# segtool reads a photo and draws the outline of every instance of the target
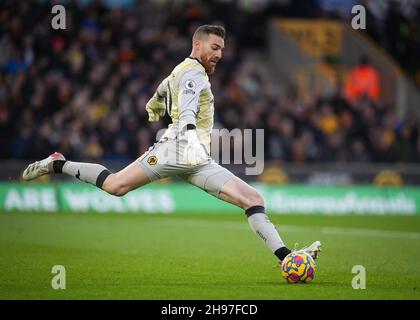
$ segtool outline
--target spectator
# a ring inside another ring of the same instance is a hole
[[[351,102],[353,102],[358,99],[366,97],[374,102],[378,102],[380,98],[381,89],[379,72],[372,66],[368,57],[365,56],[360,58],[359,64],[355,68],[351,70],[349,75],[346,81],[344,90],[346,98]]]

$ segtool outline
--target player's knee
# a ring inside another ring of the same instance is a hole
[[[248,193],[244,199],[243,208],[246,209],[247,209],[254,206],[264,206],[264,200],[262,196],[255,190],[251,191],[253,192]]]
[[[118,187],[114,187],[104,191],[106,191],[110,194],[119,197],[124,196],[128,191],[124,188],[122,187]]]
[[[128,190],[122,186],[118,186],[120,187],[116,187],[113,191],[112,195],[119,197],[121,197],[125,195],[126,193],[127,195]]]
[[[110,179],[107,179],[104,183],[102,187],[103,190],[112,195],[119,197],[124,196],[129,190],[126,186],[116,179],[110,175]]]

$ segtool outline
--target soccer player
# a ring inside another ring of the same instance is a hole
[[[260,194],[252,187],[215,162],[210,156],[210,139],[213,126],[214,100],[208,76],[213,74],[217,64],[222,57],[222,52],[224,48],[225,30],[221,25],[204,25],[197,28],[192,39],[192,51],[189,57],[176,66],[170,75],[161,82],[153,96],[146,105],[149,121],[155,122],[168,113],[172,121],[162,138],[138,159],[119,172],[113,173],[100,164],[67,161],[64,156],[57,152],[42,160],[31,164],[25,169],[22,176],[23,180],[32,180],[45,174],[62,173],[75,177],[80,180],[94,185],[112,195],[121,196],[152,181],[171,176],[177,176],[218,198],[238,206],[244,210],[251,228],[264,242],[269,249],[282,261],[292,251],[287,248],[265,212],[264,201]],[[316,259],[321,245],[318,240],[307,247],[302,249]]]

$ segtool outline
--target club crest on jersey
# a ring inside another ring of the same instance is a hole
[[[191,89],[190,90],[195,88],[196,85],[194,81],[192,80],[188,80],[185,85],[186,90],[187,89]]]
[[[157,157],[155,156],[152,156],[148,157],[147,161],[149,165],[155,165],[157,162]]]

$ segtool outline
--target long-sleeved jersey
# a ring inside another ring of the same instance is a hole
[[[181,131],[185,129],[188,124],[192,124],[196,126],[199,140],[209,155],[210,151],[210,142],[214,121],[214,100],[208,76],[204,68],[199,61],[194,58],[188,57],[174,68],[172,72],[167,78],[162,81],[157,90],[158,96],[164,96],[168,113],[172,119],[172,123],[170,124],[163,137],[176,138]]]

